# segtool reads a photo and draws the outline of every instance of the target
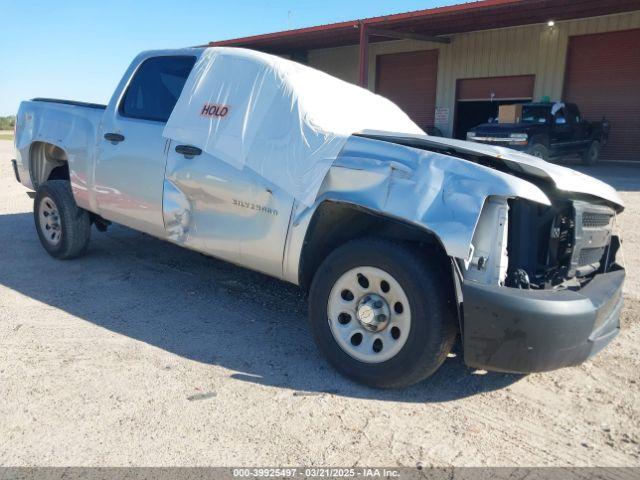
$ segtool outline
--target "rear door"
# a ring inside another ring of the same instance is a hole
[[[98,211],[105,218],[160,237],[166,236],[163,219],[162,207],[163,185],[166,156],[169,141],[162,136],[164,126],[179,96],[196,59],[189,55],[169,55],[147,58],[138,65],[122,95],[114,107],[106,112],[98,148],[95,171],[95,193]]]

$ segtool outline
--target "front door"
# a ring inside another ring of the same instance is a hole
[[[568,116],[569,122],[572,126],[572,147],[574,151],[577,149],[588,148],[591,142],[590,135],[590,127],[589,123],[582,119],[580,112],[576,105],[572,104],[567,104],[566,109]]]
[[[196,59],[192,56],[158,56],[146,59],[138,66],[121,100],[114,110],[105,116],[97,153],[94,186],[98,212],[105,218],[160,237],[166,236],[163,220],[162,207],[163,185],[166,156],[169,141],[162,136],[165,124],[179,96]]]
[[[553,154],[561,154],[567,151],[571,147],[573,140],[573,129],[574,127],[569,118],[565,106],[552,113],[552,126],[550,136],[550,147]]]
[[[293,204],[292,195],[271,183],[247,167],[240,170],[216,157],[193,147],[171,141],[168,152],[164,193],[164,205],[165,221],[170,240],[207,254],[276,276],[282,276],[283,250]]]

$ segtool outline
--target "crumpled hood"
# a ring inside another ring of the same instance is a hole
[[[551,163],[525,153],[503,147],[433,136],[373,131],[364,131],[362,135],[393,141],[395,139],[408,139],[415,140],[415,148],[427,147],[454,148],[462,152],[484,155],[502,160],[515,174],[519,172],[539,178],[551,180],[558,190],[599,197],[616,205],[619,212],[624,209],[624,203],[616,190],[606,183],[572,169]]]

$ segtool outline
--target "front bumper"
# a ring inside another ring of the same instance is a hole
[[[495,146],[499,146],[508,148],[520,151],[526,151],[529,147],[529,142],[515,142],[514,140],[507,138],[495,137],[474,137],[472,138],[467,138],[468,141]]]
[[[622,291],[625,275],[625,270],[620,267],[616,270],[595,276],[587,285],[578,291],[566,290],[525,290],[496,286],[490,286],[468,281],[463,283],[464,315],[463,341],[465,362],[471,367],[489,370],[518,373],[546,371],[579,364],[597,353],[616,336],[620,328],[619,317],[623,302]]]

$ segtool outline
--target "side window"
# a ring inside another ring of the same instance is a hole
[[[139,67],[129,85],[119,107],[119,111],[122,116],[163,122],[167,121],[179,97],[187,78],[191,71],[196,60],[194,56],[161,56],[147,59]]]
[[[554,116],[555,124],[562,125],[567,123],[566,117],[566,113],[565,108],[562,108],[556,112]]]
[[[577,106],[573,104],[569,104],[567,107],[571,121],[575,123],[580,123],[581,119],[580,113],[578,108]]]

